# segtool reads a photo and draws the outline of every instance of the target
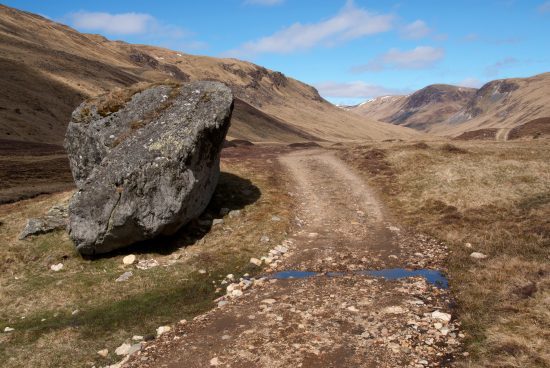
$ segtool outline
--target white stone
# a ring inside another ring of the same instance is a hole
[[[140,260],[136,266],[138,269],[145,270],[155,267],[159,266],[159,262],[153,259],[148,259],[150,260]]]
[[[218,366],[219,364],[219,359],[216,357],[215,357],[211,359],[210,362],[210,366]]]
[[[224,223],[224,220],[222,219],[214,219],[212,223],[213,226],[219,225]]]
[[[58,263],[58,264],[51,265],[50,268],[52,271],[57,272],[61,270],[62,268],[63,270],[64,265],[62,263]]]
[[[239,297],[243,295],[243,292],[241,290],[237,289],[236,289],[231,292],[231,296],[235,297]]]
[[[250,260],[250,264],[251,263],[257,266],[261,266],[262,262],[260,259],[255,258],[251,258]]]
[[[131,345],[127,343],[124,343],[115,349],[115,353],[116,355],[121,356],[128,355],[129,351],[130,351]]]
[[[277,222],[281,221],[281,218],[275,215],[271,217],[271,220],[275,222]]]
[[[4,333],[5,331],[6,333],[14,331],[16,329],[9,327],[5,327],[4,329]]]
[[[133,275],[132,271],[129,271],[125,272],[114,281],[118,282],[122,282],[126,281]]]
[[[199,274],[206,274],[207,272],[207,271],[203,269],[200,269],[198,270]]]
[[[226,279],[230,280],[234,280],[234,275],[232,274],[228,274],[226,277]]]
[[[350,306],[346,308],[348,309],[346,310],[353,312],[358,312],[359,310],[354,306]]]
[[[102,357],[107,357],[109,353],[108,349],[104,349],[100,350],[96,353]]]
[[[275,301],[277,300],[273,299],[269,298],[271,299],[265,299],[260,302],[263,304],[267,304],[271,305],[277,302]]]
[[[123,264],[126,265],[132,265],[136,260],[136,256],[132,254],[128,255],[123,258]]]
[[[405,311],[402,307],[398,306],[390,306],[383,309],[383,312],[387,314],[401,314],[405,312]]]
[[[132,338],[133,341],[141,341],[145,338],[142,336],[138,335],[134,335]]]
[[[434,328],[438,330],[440,330],[443,326],[443,324],[439,322],[435,322],[437,323],[434,323]]]
[[[230,218],[233,218],[241,216],[241,211],[239,210],[233,210],[228,213],[228,214]]]
[[[445,322],[449,322],[451,319],[451,314],[444,313],[436,310],[437,311],[432,312],[431,317],[432,315],[432,318],[440,320]]]
[[[471,258],[478,259],[483,259],[487,258],[487,255],[484,254],[480,252],[472,252],[470,255]]]
[[[264,235],[260,238],[260,240],[262,243],[266,243],[270,241],[270,238],[268,236]]]
[[[170,331],[171,329],[171,327],[169,326],[160,326],[160,327],[156,329],[157,334],[157,338],[158,337],[165,333]]]

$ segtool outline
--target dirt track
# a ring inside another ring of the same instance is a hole
[[[126,367],[289,367],[414,367],[441,366],[453,361],[453,354],[460,349],[460,335],[456,320],[448,321],[450,298],[447,290],[438,288],[419,277],[389,281],[361,274],[357,271],[399,267],[433,267],[440,264],[445,251],[441,245],[419,235],[410,235],[391,224],[384,208],[361,178],[330,152],[321,150],[295,152],[281,157],[280,161],[295,179],[293,193],[301,207],[297,215],[295,231],[286,243],[290,248],[278,270],[314,271],[317,275],[311,278],[257,281],[238,298],[227,298],[229,302],[190,322],[182,324],[133,355]]]

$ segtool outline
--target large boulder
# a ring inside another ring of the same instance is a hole
[[[209,202],[218,182],[220,152],[229,127],[234,99],[229,88],[219,82],[192,82],[181,86],[165,85],[119,91],[85,102],[74,111],[66,135],[65,146],[68,152],[72,172],[78,189],[69,205],[69,233],[79,251],[87,255],[103,253],[161,235],[171,235],[188,222],[200,215]]]

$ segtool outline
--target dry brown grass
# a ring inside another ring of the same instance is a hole
[[[468,336],[466,350],[471,354],[457,365],[468,367],[550,367],[550,265],[550,147],[547,141],[541,142],[532,141],[521,143],[458,143],[450,150],[448,144],[430,143],[429,148],[392,144],[377,144],[373,147],[356,148],[343,151],[342,155],[351,163],[364,170],[367,177],[381,189],[394,213],[406,224],[418,231],[428,233],[445,241],[452,247],[447,261],[451,287],[458,303],[457,311]],[[489,255],[486,260],[474,260],[469,255],[473,250]]]
[[[254,158],[234,158],[222,161],[222,175],[217,191],[203,218],[216,217],[221,207],[242,208],[242,216],[234,218],[224,217],[224,224],[210,228],[197,224],[191,224],[176,238],[156,240],[97,260],[84,260],[77,255],[65,231],[38,236],[22,242],[16,239],[27,218],[42,215],[51,205],[67,198],[70,192],[44,196],[12,204],[0,206],[0,237],[2,244],[0,251],[0,329],[10,326],[16,329],[13,333],[0,333],[0,360],[5,367],[61,367],[104,366],[117,360],[113,350],[134,335],[154,334],[156,327],[194,316],[211,307],[221,280],[230,272],[239,277],[245,273],[257,273],[261,270],[248,264],[249,258],[262,256],[284,238],[290,225],[291,199],[284,189],[284,177],[276,165]],[[162,265],[145,271],[122,265],[122,257],[129,253],[135,253],[138,259],[155,259]],[[126,270],[132,270],[133,276],[126,282],[120,283],[113,281]],[[59,262],[65,264],[61,272],[50,271],[49,266]],[[95,352],[107,347],[111,354],[104,360]],[[267,235],[271,240],[269,244],[259,242],[261,235]],[[276,214],[283,220],[278,222],[271,221],[271,216]],[[206,270],[206,274],[199,273],[200,268]],[[72,316],[74,310],[80,311]]]

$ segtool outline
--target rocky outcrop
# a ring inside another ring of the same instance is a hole
[[[67,203],[63,203],[51,207],[44,216],[37,218],[32,218],[28,219],[26,224],[19,236],[20,241],[32,235],[46,234],[47,233],[66,228],[68,220]]]
[[[69,233],[79,251],[87,255],[103,253],[161,235],[170,235],[201,213],[209,202],[217,184],[219,173],[219,155],[229,126],[233,104],[233,96],[229,88],[219,82],[194,82],[178,86],[162,85],[131,90],[84,103],[75,110],[67,131],[65,145],[69,155],[71,168],[78,189],[69,205]]]

